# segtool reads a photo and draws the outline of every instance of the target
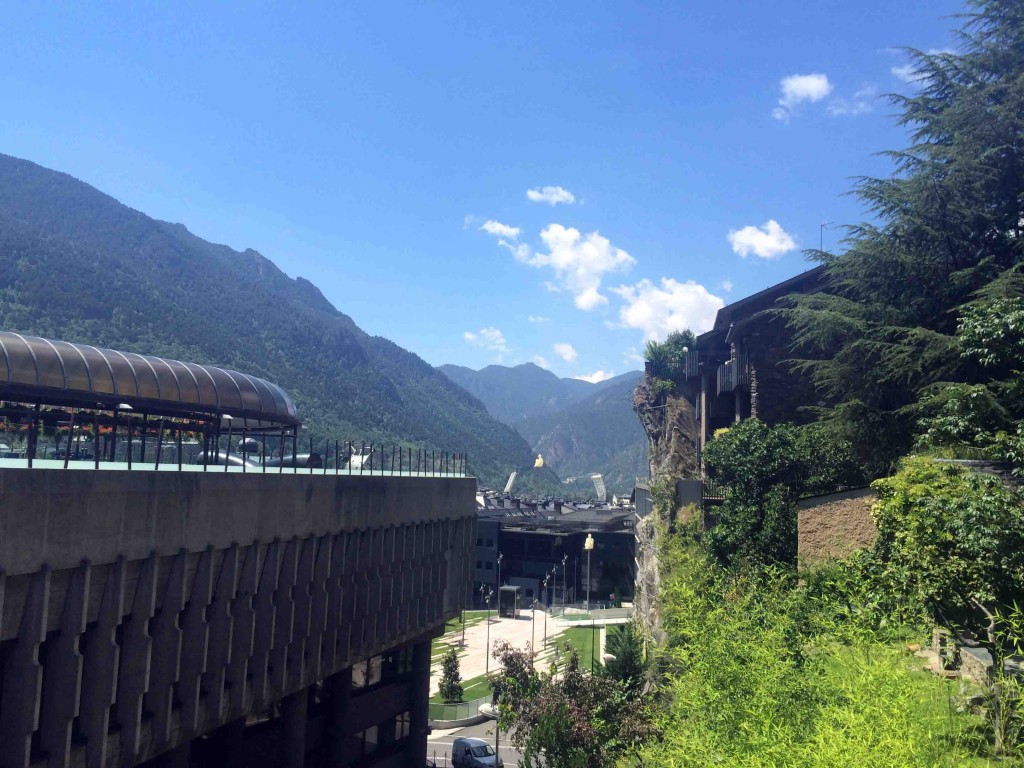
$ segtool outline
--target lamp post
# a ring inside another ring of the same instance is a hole
[[[462,632],[461,647],[465,648],[465,634],[466,624],[465,609],[462,609]]]
[[[482,585],[480,589],[481,596],[485,603],[487,608],[485,656],[485,675],[489,673],[489,635],[490,613],[490,602],[493,596],[493,591],[488,587]]]
[[[563,612],[566,604],[567,588],[566,568],[567,560],[567,554],[564,553],[562,558],[563,576],[563,598],[562,602],[563,606]]]
[[[532,610],[531,614],[532,618],[531,633],[531,644],[532,658],[536,659],[535,637],[536,609],[539,601],[534,597],[532,604]]]
[[[495,589],[498,595],[498,603],[497,607],[500,621],[500,598],[501,576],[501,566],[503,558],[503,555],[500,551],[497,556],[497,570],[496,574],[497,578],[497,583]]]
[[[591,552],[594,548],[594,540],[591,534],[589,532],[584,543],[584,548],[587,553],[587,576],[586,599],[586,605],[588,614],[590,610],[590,574]]]
[[[547,634],[546,630],[547,612],[545,605],[544,618],[544,647],[547,648]],[[544,590],[545,598],[545,603],[547,596],[547,590],[548,580],[549,576],[546,575],[543,581]]]
[[[553,580],[552,599],[552,604],[557,604],[557,566],[553,566],[551,572],[550,572]]]

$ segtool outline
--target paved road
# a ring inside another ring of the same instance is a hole
[[[444,730],[435,730],[428,740],[428,758],[435,759],[437,768],[451,768],[450,757],[453,740],[459,737],[471,737],[484,739],[493,746],[495,736],[494,732],[495,721],[489,720],[479,724],[460,729]],[[518,768],[521,761],[521,754],[507,743],[504,733],[499,734],[500,746],[498,753],[504,762],[505,768]]]

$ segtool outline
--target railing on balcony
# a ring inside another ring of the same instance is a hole
[[[743,351],[738,353],[734,359],[734,389],[748,388],[750,384],[750,372],[749,357],[747,351]]]
[[[685,359],[684,370],[685,377],[689,379],[697,377],[700,372],[699,367],[701,359],[701,351],[694,349],[688,352]]]
[[[735,364],[733,360],[729,360],[718,367],[717,374],[717,393],[720,394],[733,391],[735,387]]]

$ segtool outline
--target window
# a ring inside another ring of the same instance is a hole
[[[476,541],[476,546],[479,546],[477,547],[483,546],[483,539],[482,537],[478,537]]]
[[[399,679],[412,671],[412,653],[410,649],[404,648],[385,655],[383,656],[382,673],[382,681],[387,683]]]
[[[395,721],[395,740],[406,738],[409,736],[411,727],[411,713],[407,711],[396,716]]]
[[[483,565],[481,560],[477,560],[476,563],[476,568],[479,569],[477,570],[482,569]]]
[[[352,689],[361,689],[375,685],[381,681],[383,660],[382,656],[375,656],[370,659],[356,663],[352,669]]]

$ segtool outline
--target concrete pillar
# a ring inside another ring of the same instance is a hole
[[[424,763],[427,749],[431,643],[429,639],[418,643],[413,647],[412,676],[409,685],[411,719],[409,741],[407,749],[407,765],[419,765]]]
[[[216,763],[227,768],[245,768],[246,764],[243,745],[246,719],[241,717],[220,727],[210,734],[209,739],[214,745]]]
[[[329,679],[332,705],[331,709],[328,742],[329,765],[333,768],[345,768],[352,761],[348,746],[351,740],[348,725],[352,685],[352,671],[351,667],[334,674]]]
[[[284,768],[304,768],[307,714],[309,688],[304,688],[297,692],[285,697],[281,702],[279,767]]]

